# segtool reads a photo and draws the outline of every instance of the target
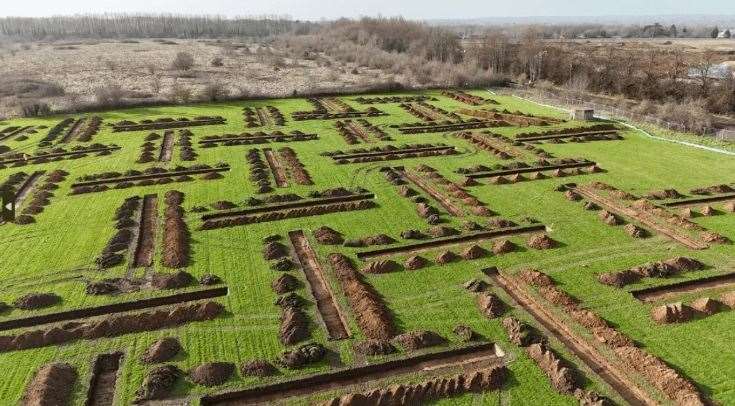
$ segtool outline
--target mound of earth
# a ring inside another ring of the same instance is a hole
[[[283,274],[272,282],[272,290],[278,294],[284,294],[296,290],[299,286],[299,281],[293,276],[289,274]]]
[[[735,202],[728,202],[723,206],[724,210],[731,213],[735,213]]]
[[[59,304],[62,298],[54,293],[29,293],[18,298],[13,302],[13,306],[18,309],[29,310],[38,309],[53,306]]]
[[[456,261],[459,257],[454,253],[450,251],[444,251],[437,255],[435,262],[441,265]]]
[[[717,214],[717,213],[711,206],[707,205],[700,210],[700,213],[705,216],[712,216]]]
[[[515,244],[507,240],[502,239],[494,242],[492,248],[492,252],[496,255],[513,252],[516,248]]]
[[[489,319],[493,319],[501,316],[505,311],[505,305],[495,294],[488,292],[482,292],[477,298],[477,304],[481,312],[485,317]]]
[[[716,300],[712,299],[708,297],[704,297],[698,299],[691,303],[691,307],[695,310],[703,314],[707,315],[711,315],[718,312],[722,309],[722,303]]]
[[[670,304],[659,306],[653,309],[651,315],[654,321],[660,324],[676,323],[689,321],[693,318],[694,312],[692,308],[681,303],[673,303],[675,304]]]
[[[413,256],[411,257],[410,257],[406,260],[404,265],[405,269],[410,270],[415,270],[420,269],[424,267],[428,264],[428,261],[424,258],[420,256]]]
[[[392,260],[385,260],[383,261],[377,261],[371,262],[365,265],[361,270],[362,272],[370,274],[380,274],[394,272],[399,271],[401,268],[399,264]]]
[[[510,220],[505,219],[501,218],[495,218],[488,220],[488,227],[493,228],[499,228],[499,229],[516,227],[517,225],[516,223]]]
[[[159,363],[168,361],[177,355],[183,349],[177,339],[173,337],[165,337],[156,341],[149,347],[146,350],[141,357],[141,362],[146,363]]]
[[[543,250],[553,248],[558,244],[546,234],[536,234],[527,240],[528,247],[539,250]]]
[[[477,245],[472,245],[463,251],[460,255],[463,259],[467,260],[471,260],[478,259],[484,257],[488,254],[488,251],[481,247]]]
[[[418,230],[406,230],[401,232],[401,238],[406,239],[421,239],[425,238],[425,234]]]
[[[225,362],[211,362],[199,365],[190,371],[189,375],[192,381],[198,384],[210,387],[220,385],[226,382],[230,377],[234,371],[235,367],[234,364]]]
[[[377,234],[379,235],[365,237],[361,239],[365,245],[369,246],[374,245],[388,245],[392,244],[396,242],[396,240],[389,236],[384,234]]]
[[[284,307],[281,313],[280,320],[279,340],[286,345],[292,345],[307,339],[310,335],[308,327],[308,320],[306,315],[299,307]]]
[[[237,205],[232,202],[228,201],[219,201],[214,203],[213,204],[212,202],[211,207],[216,210],[228,210],[237,207]]]
[[[679,212],[679,216],[685,219],[689,219],[694,217],[695,215],[692,209],[690,208],[684,208]]]
[[[536,334],[534,330],[525,323],[510,317],[503,319],[502,324],[508,335],[510,341],[515,344],[522,347],[526,347],[534,343],[543,343],[544,341],[541,335]]]
[[[370,356],[374,356],[391,354],[396,352],[396,348],[389,342],[391,341],[376,339],[369,339],[360,341],[353,344],[353,350],[357,353],[364,355]]]
[[[536,343],[527,347],[527,353],[539,366],[545,373],[550,380],[554,388],[561,393],[570,394],[581,387],[579,377],[575,374],[573,370],[563,365],[563,361],[552,351],[546,345]]]
[[[700,270],[704,268],[704,264],[696,259],[688,257],[675,257],[664,261],[663,262],[666,266],[671,267],[673,271],[677,273]]]
[[[297,294],[293,292],[290,292],[277,298],[274,304],[282,308],[293,307],[301,307],[304,303],[303,299]]]
[[[122,279],[118,278],[112,278],[96,281],[92,281],[88,282],[85,288],[86,294],[91,295],[104,295],[120,293],[121,289]]]
[[[301,346],[297,349],[284,351],[281,355],[279,361],[281,364],[288,368],[298,368],[310,363],[320,362],[325,356],[327,352],[325,347],[318,343],[310,343]]]
[[[447,237],[457,235],[459,234],[459,231],[453,228],[445,226],[432,226],[427,232],[428,235],[435,238]]]
[[[276,241],[271,241],[266,244],[263,251],[263,255],[265,259],[269,260],[273,260],[278,259],[284,257],[288,254],[288,248],[284,245]]]
[[[665,189],[651,192],[646,196],[650,199],[658,200],[677,199],[684,197],[681,193],[674,189]]]
[[[548,275],[539,271],[532,269],[524,269],[518,274],[518,278],[525,283],[532,286],[539,287],[545,287],[554,286],[554,283]]]
[[[200,277],[199,282],[200,285],[208,286],[220,284],[222,283],[222,279],[218,276],[213,274],[205,274]]]
[[[399,345],[406,351],[413,351],[424,348],[446,344],[445,339],[436,333],[431,331],[413,331],[404,333],[393,338],[392,340],[394,344]]]
[[[735,192],[735,189],[734,189],[728,185],[724,184],[714,185],[709,187],[692,189],[690,192],[693,194],[702,195],[716,194],[727,193]]]
[[[466,282],[463,286],[464,288],[469,291],[475,293],[484,292],[489,287],[488,283],[482,280],[477,279],[473,279]]]
[[[282,258],[271,265],[271,269],[281,272],[286,272],[296,268],[296,263],[289,258]]]
[[[263,360],[255,360],[243,363],[240,368],[240,371],[243,376],[247,376],[264,377],[275,375],[278,373],[277,368],[267,361]]]
[[[631,223],[629,223],[624,227],[624,231],[629,235],[634,238],[645,238],[647,235],[647,231]]]
[[[599,212],[598,216],[602,219],[605,224],[613,226],[621,225],[623,223],[621,219],[616,215],[613,213],[609,212],[605,210],[603,210]]]
[[[616,287],[621,288],[629,284],[638,282],[641,278],[641,274],[628,270],[627,271],[617,272],[603,273],[598,276],[598,281],[603,284]]]
[[[188,286],[194,282],[194,279],[192,275],[184,271],[179,271],[172,274],[167,274],[157,273],[153,275],[151,283],[154,288],[159,289],[180,289]]]
[[[567,199],[571,201],[578,201],[582,199],[582,198],[580,195],[573,191],[569,190],[567,190],[564,194]]]
[[[463,342],[469,342],[475,340],[477,337],[477,333],[472,330],[469,326],[463,325],[458,325],[453,329],[453,333],[459,337]]]
[[[27,387],[21,403],[24,405],[52,406],[69,404],[74,385],[77,378],[77,373],[72,365],[65,363],[51,363],[45,365],[39,369],[34,377],[29,383]]]
[[[326,226],[322,226],[313,232],[314,237],[320,244],[329,245],[341,245],[344,241],[342,234],[331,228]]]
[[[585,202],[584,209],[587,210],[591,210],[589,211],[595,210],[599,210],[599,206],[596,204],[592,202],[587,202],[586,204]]]

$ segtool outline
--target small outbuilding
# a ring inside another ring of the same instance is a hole
[[[585,120],[589,121],[594,119],[594,109],[588,108],[578,108],[571,111],[571,118],[574,120]]]

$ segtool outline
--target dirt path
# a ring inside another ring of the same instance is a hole
[[[617,392],[627,402],[632,405],[659,405],[647,392],[639,387],[624,371],[621,366],[607,359],[592,345],[587,342],[569,327],[552,312],[548,310],[538,302],[511,278],[498,273],[491,275],[491,279],[509,295],[516,303],[533,316],[536,321],[552,334],[571,352],[579,358],[593,371]]]
[[[319,312],[327,330],[330,340],[341,340],[349,337],[347,324],[334,298],[329,285],[325,279],[323,271],[315,254],[302,230],[289,232],[289,237],[308,282]]]
[[[425,182],[419,177],[407,171],[400,171],[403,176],[434,199],[452,215],[458,217],[464,216],[463,210],[458,207],[446,196],[441,193]]]
[[[602,196],[589,187],[576,187],[573,190],[589,200],[610,211],[636,220],[648,227],[692,249],[700,250],[709,248],[708,244],[694,239],[681,233],[677,228],[670,227],[655,220],[655,216],[643,210],[638,210],[628,206],[624,206],[611,199]]]
[[[339,371],[330,372],[301,379],[206,397],[201,399],[201,405],[231,405],[272,404],[289,398],[314,395],[319,393],[337,389],[349,391],[355,388],[361,392],[369,388],[378,388],[393,382],[395,378],[428,371],[437,374],[453,369],[459,368],[466,372],[470,372],[500,365],[504,362],[504,358],[497,353],[495,345],[490,342],[472,346],[416,356]]]
[[[275,180],[277,187],[287,187],[288,185],[286,171],[285,169],[272,149],[266,147],[263,151],[270,168]]]
[[[156,234],[156,230],[158,222],[158,211],[157,206],[158,200],[157,195],[146,195],[143,200],[142,209],[142,213],[140,222],[136,247],[133,258],[132,268],[148,267],[152,266],[153,259],[155,251]]]
[[[729,273],[727,274],[714,276],[705,278],[649,288],[630,292],[637,299],[644,302],[654,302],[663,299],[679,295],[683,293],[689,293],[718,288],[723,288],[735,286],[735,273]]]
[[[95,362],[94,368],[87,399],[86,406],[113,406],[118,371],[123,354],[121,353],[107,354],[98,356]]]
[[[45,172],[43,171],[36,171],[24,181],[22,185],[16,194],[14,203],[15,205],[16,211],[19,211],[23,203],[30,194],[36,184],[41,177]]]
[[[167,162],[171,161],[173,153],[173,149],[175,140],[174,133],[172,130],[166,130],[164,133],[158,160],[160,162]]]

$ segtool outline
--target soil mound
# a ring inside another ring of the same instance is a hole
[[[727,212],[734,213],[735,211],[735,202],[727,202],[723,207]]]
[[[622,221],[618,216],[613,213],[609,212],[605,210],[603,210],[599,212],[598,216],[602,219],[605,224],[613,226],[621,225]]]
[[[266,243],[263,251],[263,255],[265,259],[269,260],[273,260],[278,259],[284,257],[288,254],[288,248],[281,243],[274,241]]]
[[[409,258],[408,258],[405,263],[404,265],[405,269],[410,270],[415,270],[420,269],[424,267],[428,264],[428,261],[424,258],[420,256],[413,256]]]
[[[700,213],[705,216],[712,216],[717,214],[717,213],[711,206],[707,205],[700,210]]]
[[[412,331],[397,336],[392,339],[393,343],[400,346],[407,351],[413,351],[424,348],[446,344],[446,340],[435,332],[429,331]]]
[[[528,239],[527,243],[528,247],[539,250],[543,250],[553,248],[558,244],[546,234],[537,234]]]
[[[228,201],[218,201],[216,202],[211,204],[211,207],[216,210],[228,210],[237,207],[237,205],[232,202]]]
[[[53,306],[61,302],[61,297],[53,293],[29,293],[18,298],[13,302],[13,306],[19,309],[28,310],[38,309]]]
[[[45,365],[39,369],[34,377],[29,383],[21,403],[28,406],[46,406],[65,405],[69,403],[74,385],[77,378],[77,373],[73,366],[65,363],[51,363]]]
[[[490,285],[486,282],[482,280],[476,279],[472,279],[464,284],[463,287],[467,290],[474,293],[477,293],[486,291],[489,286]]]
[[[731,291],[733,292],[727,292],[721,295],[720,297],[720,301],[724,304],[732,309],[735,309],[735,291]]]
[[[592,211],[595,210],[599,210],[599,206],[596,204],[592,202],[586,202],[583,209]]]
[[[544,341],[541,336],[537,334],[525,323],[510,317],[503,319],[502,324],[508,335],[510,341],[515,344],[522,347],[526,347],[534,343],[540,343]]]
[[[278,294],[284,294],[292,291],[298,288],[299,282],[295,277],[289,274],[283,274],[272,282],[272,290]]]
[[[477,333],[472,330],[469,326],[463,325],[458,325],[453,329],[453,333],[459,337],[463,342],[469,342],[474,340],[478,338]]]
[[[342,234],[331,228],[326,226],[322,226],[313,232],[314,237],[320,244],[329,245],[341,245],[344,241]]]
[[[146,375],[141,386],[136,392],[136,401],[163,399],[168,397],[176,382],[183,373],[179,368],[173,365],[163,365],[153,369]]]
[[[532,286],[539,287],[547,287],[554,286],[554,283],[548,275],[539,271],[531,269],[524,269],[518,274],[518,278],[525,283]]]
[[[666,266],[671,267],[674,272],[678,273],[682,272],[695,271],[703,269],[704,265],[699,261],[693,258],[687,257],[675,257],[668,260],[662,261]]]
[[[428,235],[435,238],[447,237],[457,235],[459,234],[459,231],[453,228],[445,226],[432,226],[427,232]]]
[[[507,240],[498,240],[494,242],[492,248],[492,252],[496,255],[513,252],[516,248],[515,244]]]
[[[179,271],[173,274],[154,274],[152,280],[152,286],[157,289],[180,289],[188,286],[194,282],[194,279],[192,275],[184,271]]]
[[[716,185],[708,187],[702,188],[696,188],[689,191],[693,194],[701,195],[718,194],[735,192],[735,189],[734,189],[728,185],[724,184],[719,184],[721,185]]]
[[[627,270],[628,271],[617,272],[603,273],[598,276],[598,281],[603,284],[616,287],[621,288],[629,284],[636,283],[641,279],[641,275],[633,271]]]
[[[205,274],[200,277],[199,282],[200,285],[208,286],[220,284],[222,283],[222,279],[218,276],[213,274]]]
[[[280,296],[277,298],[274,304],[282,308],[293,307],[301,307],[304,303],[303,299],[297,294],[293,292]]]
[[[477,296],[477,304],[481,312],[486,318],[490,319],[494,319],[501,316],[505,311],[505,305],[494,293],[484,292]]]
[[[279,362],[288,368],[298,368],[310,363],[318,362],[323,359],[327,352],[326,348],[318,343],[310,343],[301,346],[297,349],[284,351],[280,357]]]
[[[421,231],[417,230],[406,230],[401,232],[401,238],[406,239],[411,239],[416,240],[425,238],[425,236]]]
[[[546,347],[545,344],[531,344],[527,349],[528,354],[539,366],[545,373],[551,382],[553,387],[561,393],[572,394],[576,389],[580,388],[579,377],[575,374],[573,370],[564,365],[562,360],[552,351]]]
[[[460,254],[463,259],[467,260],[471,260],[478,259],[484,257],[488,254],[488,251],[481,247],[477,245],[472,245],[466,249]]]
[[[399,271],[401,268],[399,264],[392,260],[386,260],[382,261],[376,261],[369,263],[360,270],[365,273],[372,274],[380,274],[394,272]]]
[[[691,307],[698,312],[707,315],[711,315],[718,312],[722,309],[722,303],[716,300],[712,299],[708,297],[704,297],[698,299],[691,303]]]
[[[177,339],[173,337],[165,337],[154,342],[141,356],[141,361],[145,363],[159,363],[168,361],[177,355],[183,349]]]
[[[645,238],[647,235],[647,231],[631,223],[629,223],[624,227],[624,231],[630,236],[634,238]]]
[[[396,242],[396,240],[389,236],[384,234],[377,234],[379,235],[365,237],[361,239],[365,245],[369,246],[374,245],[388,245],[392,244]]]
[[[306,315],[299,307],[286,307],[281,311],[280,321],[279,340],[285,345],[292,345],[307,339],[310,335],[308,327],[308,320]]]
[[[243,363],[240,368],[240,371],[243,376],[247,376],[264,377],[275,375],[278,373],[277,368],[267,361],[263,360],[255,360]]]
[[[647,198],[657,200],[678,199],[684,197],[681,193],[674,189],[665,189],[651,192],[647,195]]]
[[[436,263],[441,265],[449,263],[456,261],[459,257],[454,253],[450,251],[442,251],[436,258]]]
[[[227,381],[234,371],[235,367],[233,363],[219,362],[213,362],[209,363],[205,363],[198,366],[191,370],[189,375],[192,381],[198,384],[210,387],[220,385]]]
[[[684,322],[691,320],[694,316],[694,312],[692,308],[681,303],[675,303],[660,306],[653,309],[652,312],[652,316],[653,320],[660,324],[664,324]]]
[[[368,339],[363,341],[357,342],[353,345],[353,350],[358,353],[369,356],[374,356],[391,354],[396,352],[396,348],[387,340],[372,339]]]
[[[578,201],[582,199],[582,198],[580,195],[573,191],[569,190],[567,190],[564,194],[567,199],[567,200],[574,201]]]

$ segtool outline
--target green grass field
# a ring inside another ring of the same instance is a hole
[[[447,133],[403,135],[389,125],[418,121],[395,103],[374,105],[389,115],[366,119],[384,129],[395,141],[348,146],[335,128],[333,120],[292,121],[291,112],[313,109],[304,98],[182,106],[139,108],[100,113],[105,122],[92,142],[122,146],[109,156],[84,158],[0,170],[0,181],[19,171],[63,169],[70,173],[32,225],[0,225],[0,300],[8,303],[28,292],[55,292],[63,298],[62,304],[37,311],[11,310],[0,314],[0,321],[32,315],[161,295],[168,292],[149,290],[117,296],[92,296],[85,294],[85,281],[126,275],[128,263],[100,272],[93,262],[114,232],[114,212],[126,197],[177,190],[185,193],[185,209],[225,200],[241,204],[256,193],[244,155],[251,148],[290,146],[313,178],[314,185],[276,189],[276,193],[295,193],[305,197],[311,191],[337,187],[362,187],[376,194],[377,208],[203,231],[199,214],[187,211],[186,219],[192,234],[192,262],[186,270],[197,278],[209,272],[220,276],[229,288],[229,295],[221,299],[228,313],[212,321],[189,324],[179,328],[0,354],[0,404],[17,404],[38,367],[53,360],[74,364],[80,376],[75,386],[74,404],[84,405],[93,361],[96,355],[120,350],[126,352],[115,394],[116,405],[130,404],[149,367],[139,361],[140,354],[158,337],[177,336],[185,350],[174,362],[184,370],[209,361],[243,362],[257,358],[276,359],[284,347],[278,340],[279,312],[270,282],[278,276],[262,256],[263,238],[303,228],[321,259],[340,307],[349,314],[349,306],[326,262],[327,254],[338,251],[352,256],[360,249],[318,245],[311,237],[311,231],[325,224],[354,239],[383,232],[399,240],[401,230],[428,228],[409,200],[400,196],[379,170],[383,166],[432,166],[452,182],[461,180],[456,169],[478,165],[492,166],[503,161]],[[676,281],[729,272],[735,259],[731,245],[718,245],[696,252],[659,235],[636,241],[619,228],[608,226],[578,202],[571,202],[553,188],[562,183],[602,181],[639,196],[656,189],[673,188],[686,193],[692,188],[732,182],[735,160],[729,156],[646,137],[632,130],[621,130],[622,140],[538,145],[558,158],[577,157],[596,161],[605,172],[565,178],[554,178],[503,185],[482,184],[467,189],[500,216],[520,223],[529,216],[548,226],[550,236],[562,244],[556,249],[541,251],[526,249],[505,255],[380,275],[365,275],[393,312],[399,331],[432,330],[449,339],[452,346],[461,344],[451,330],[459,323],[467,324],[491,341],[497,342],[509,354],[511,378],[502,391],[445,400],[439,404],[513,404],[534,405],[575,404],[574,397],[557,395],[540,369],[517,347],[508,342],[499,320],[485,320],[462,283],[482,276],[479,270],[492,265],[511,273],[531,266],[550,274],[559,286],[690,379],[710,398],[722,404],[735,404],[735,355],[732,351],[732,329],[735,325],[735,311],[725,311],[707,318],[674,325],[656,325],[649,316],[653,304],[640,303],[628,291],[673,281],[651,278],[619,290],[599,284],[596,275],[680,255],[698,258],[708,269],[675,277]],[[147,131],[113,133],[110,124],[118,121],[197,116],[223,116],[227,124],[191,128],[198,163],[231,165],[223,179],[140,187],[70,196],[71,183],[80,176],[104,172],[193,164],[180,160],[178,148],[170,163],[135,164]],[[444,143],[457,147],[459,155],[338,166],[321,152],[403,143]],[[198,148],[197,141],[206,135],[277,130],[319,134],[318,141]],[[317,322],[316,306],[307,306],[313,339],[336,351],[346,366],[356,363],[350,344],[364,338],[352,316],[348,321],[353,338],[331,342]],[[238,372],[224,385],[210,389],[181,379],[174,394],[196,402],[198,395],[268,383],[269,379],[243,378]],[[276,105],[287,119],[286,127],[244,128],[242,107]],[[566,114],[513,98],[474,90],[475,95],[496,99],[507,110],[566,119]],[[735,241],[735,213],[692,220]],[[615,399],[615,395],[556,341],[552,346],[587,373],[589,386]],[[40,130],[24,141],[4,141],[13,151],[33,153],[48,130]],[[0,127],[28,125],[52,127],[65,117],[0,121]],[[468,106],[432,91],[425,93],[438,99],[429,103],[453,111]],[[329,370],[326,362],[295,371],[284,370],[274,380]],[[491,130],[507,136],[545,128],[500,127]],[[487,222],[481,218],[459,218],[442,216],[458,229],[464,219]],[[312,300],[302,273],[295,273],[304,283],[298,294]],[[153,270],[172,273],[161,265],[159,243]],[[301,404],[327,399],[336,392],[294,402]],[[367,108],[346,95],[339,98],[359,110]],[[583,126],[581,122],[567,122],[556,127]],[[510,313],[531,320],[519,308]],[[523,236],[511,239],[525,248]]]

